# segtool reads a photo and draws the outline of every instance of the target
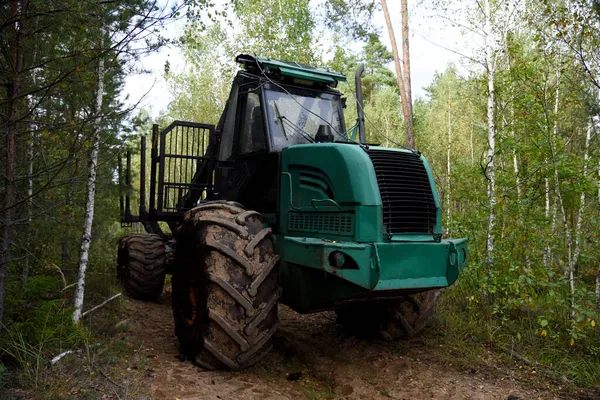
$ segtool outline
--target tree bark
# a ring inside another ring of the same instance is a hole
[[[402,26],[402,37],[403,59],[403,75],[406,93],[411,119],[411,127],[414,125],[412,120],[413,114],[412,100],[411,77],[410,61],[409,40],[408,6],[407,0],[401,0]]]
[[[596,291],[595,289],[596,297],[596,302],[599,308],[600,308],[600,267],[599,267],[597,272],[596,279]],[[598,169],[598,178],[597,182],[598,196],[598,204],[599,214],[600,212],[600,158],[599,156]]]
[[[98,83],[96,96],[95,111],[96,115],[92,140],[92,147],[89,158],[89,168],[85,211],[84,226],[81,244],[78,280],[77,289],[75,295],[75,310],[72,317],[77,324],[81,317],[84,298],[86,269],[87,269],[94,213],[96,181],[100,140],[100,131],[102,107],[102,103],[104,88],[104,76],[105,72],[104,65],[104,58],[100,55],[98,66]]]
[[[27,198],[28,196],[27,205],[27,239],[26,243],[28,248],[31,249],[32,228],[33,214],[33,182],[34,160],[35,125],[31,123],[29,128],[28,159]],[[28,250],[24,262],[21,278],[24,283],[28,278],[30,263],[30,251]],[[33,65],[37,65],[38,41],[35,40],[34,50],[32,58]],[[36,68],[32,72],[32,79],[33,87],[37,89],[37,77]],[[35,28],[37,31],[39,24],[39,17],[36,19]]]
[[[10,248],[13,220],[13,207],[16,201],[15,166],[16,145],[15,141],[17,133],[18,106],[23,68],[23,45],[22,41],[24,30],[22,22],[19,18],[19,14],[27,7],[27,0],[15,1],[10,3],[10,16],[15,21],[12,25],[12,40],[8,50],[12,55],[11,65],[12,77],[8,85],[7,118],[5,128],[6,135],[5,163],[5,189],[0,220],[2,224],[0,251],[0,332],[2,329],[2,323],[4,311],[5,287],[10,256]]]
[[[576,265],[580,254],[582,221],[585,208],[586,196],[585,189],[582,189],[580,196],[580,208],[579,206],[577,221],[574,234],[575,242],[573,253],[569,266],[569,281],[572,298],[571,301],[572,306],[571,311],[571,316],[574,322],[575,320],[575,308],[574,310],[575,301],[574,297],[575,291],[575,282],[574,278]],[[585,181],[588,173],[589,151],[592,129],[592,124],[591,121],[587,129],[584,155],[583,178]]]
[[[489,0],[485,0],[484,4],[485,20],[485,28],[486,70],[488,81],[487,116],[488,124],[488,145],[487,176],[489,180],[488,189],[488,193],[489,213],[486,249],[488,266],[492,269],[494,260],[494,250],[495,240],[494,231],[496,219],[495,214],[496,199],[495,194],[496,190],[495,165],[495,156],[496,146],[495,142],[496,138],[495,113],[495,90],[494,86],[495,76],[495,65],[494,42],[492,30],[491,12],[490,7]]]
[[[448,234],[450,233],[450,227],[452,214],[451,213],[451,155],[452,133],[451,107],[450,102],[448,102],[447,119],[447,165],[446,188],[446,203],[447,221],[446,225]],[[449,92],[447,96],[450,96]]]
[[[550,237],[553,235],[555,226],[555,219],[550,220],[550,188],[549,179],[545,177],[545,219],[547,223],[550,222],[551,224],[551,228],[549,233]],[[543,258],[543,264],[546,269],[548,269],[550,265],[551,261],[551,239],[547,237],[546,244],[544,249]]]
[[[410,90],[405,86],[410,83],[410,75],[407,79],[406,73],[410,74],[410,66],[408,71],[403,72],[400,63],[399,55],[394,32],[389,13],[386,0],[381,0],[382,7],[390,39],[399,89],[401,98],[403,115],[404,117],[406,137],[406,146],[411,149],[414,149],[414,134],[412,110],[412,101],[410,97]],[[403,33],[406,15],[406,36],[403,42],[407,45],[404,47],[404,53],[406,58],[403,62],[406,68],[410,60],[407,56],[409,52],[408,43],[408,26],[407,13],[403,13]],[[402,8],[406,7],[406,0],[402,0]]]
[[[562,220],[567,250],[567,266],[565,270],[565,274],[568,279],[571,293],[571,318],[574,319],[574,277],[571,270],[572,254],[572,233],[568,223],[567,215],[564,205],[564,200],[560,186],[560,181],[558,171],[557,161],[554,144],[557,136],[558,130],[559,91],[560,79],[560,70],[557,69],[557,84],[554,108],[554,119],[552,135],[550,139],[550,146],[551,158],[553,169],[555,192],[557,198],[557,202],[562,214]],[[552,217],[556,219],[556,211]]]

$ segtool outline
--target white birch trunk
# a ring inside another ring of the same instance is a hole
[[[573,321],[575,321],[575,300],[574,296],[575,292],[575,268],[580,254],[581,240],[581,231],[583,215],[585,208],[586,194],[584,188],[580,195],[580,208],[579,206],[577,221],[574,234],[575,242],[573,253],[569,265],[568,275],[571,294],[571,316]],[[588,172],[589,149],[591,138],[592,127],[591,122],[587,129],[586,138],[584,156],[583,179],[586,179]]]
[[[495,161],[494,163],[496,134],[495,121],[495,95],[494,82],[495,76],[494,53],[494,40],[492,30],[491,12],[489,0],[484,0],[485,24],[486,69],[488,81],[487,115],[488,123],[488,149],[487,174],[489,181],[488,190],[489,214],[486,251],[487,249],[487,261],[490,268],[493,268],[494,256],[494,247],[495,243],[494,230],[496,219],[495,213],[496,199],[495,194],[496,190],[495,171]]]
[[[103,94],[104,90],[104,59],[100,55],[98,66],[98,83],[95,108],[96,116],[94,123],[92,142],[92,147],[89,158],[89,169],[87,189],[87,194],[85,210],[84,228],[82,237],[80,255],[79,269],[77,289],[75,295],[75,310],[72,317],[77,324],[81,317],[84,298],[85,286],[85,277],[88,261],[89,251],[94,213],[95,200],[96,180],[100,139],[100,131]]]
[[[545,177],[545,217],[546,223],[550,222],[550,186],[549,179]],[[551,249],[551,239],[547,239],[546,240],[546,244],[543,255],[543,264],[546,269],[548,269],[550,265]],[[551,238],[554,232],[555,220],[552,220],[551,225],[551,229],[549,234]]]
[[[575,293],[575,282],[573,277],[581,249],[581,223],[583,219],[583,214],[585,210],[585,189],[582,189],[579,201],[579,210],[577,214],[577,224],[575,227],[575,247],[573,251],[573,257],[571,260],[571,264],[569,267],[569,282],[571,286],[571,290]],[[583,157],[583,179],[587,179],[588,169],[588,164],[590,157],[590,142],[592,138],[592,123],[589,124],[585,138],[585,151]]]
[[[555,178],[556,194],[557,195],[554,199],[552,208],[551,225],[550,236],[548,239],[546,244],[545,255],[547,255],[544,265],[548,268],[552,262],[552,240],[556,233],[558,204],[557,198],[561,195],[560,189]],[[558,131],[558,116],[560,93],[560,71],[557,67],[556,78],[556,85],[554,109],[554,118],[551,142],[551,147],[553,165],[555,168],[553,148]],[[548,205],[550,194],[549,184],[547,185],[546,194],[547,203]],[[546,179],[547,183],[548,179]]]
[[[515,133],[514,130],[513,125],[511,122],[510,131],[511,137],[515,143],[512,150],[513,160],[513,167],[515,175],[515,179],[517,194],[517,198],[520,204],[522,194],[521,183],[519,173],[519,166],[516,145]],[[510,112],[511,116],[511,120],[513,121],[515,120],[514,115],[514,98],[515,97],[511,96]]]
[[[571,318],[574,319],[574,278],[571,267],[572,263],[572,233],[570,228],[569,228],[567,216],[564,205],[564,201],[561,190],[554,145],[558,129],[558,117],[559,95],[560,71],[557,69],[557,86],[555,99],[554,116],[554,122],[552,136],[550,142],[550,147],[553,167],[554,177],[555,191],[562,215],[562,220],[567,250],[567,260],[565,272],[565,276],[569,279],[571,295]]]

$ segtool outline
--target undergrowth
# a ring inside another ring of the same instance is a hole
[[[110,361],[110,351],[103,350],[111,341],[119,305],[118,300],[87,316],[79,326],[73,323],[72,291],[64,290],[64,282],[60,276],[36,275],[23,282],[17,280],[10,282],[6,305],[5,319],[7,323],[0,334],[0,398],[9,398],[17,391],[24,391],[37,398],[63,398],[62,394],[69,394],[72,388],[82,388],[76,383],[71,383],[68,389],[64,384],[77,376],[87,379],[94,374],[95,369],[90,360],[96,359],[95,355],[100,351],[107,354],[99,359],[101,365],[106,365],[106,360]],[[86,309],[98,303],[116,290],[113,277],[111,282],[103,275],[99,277],[89,276],[87,284]],[[73,351],[55,364],[50,364],[53,358],[66,351]]]
[[[519,288],[514,279],[505,279],[511,284],[510,292],[497,283],[493,295],[484,289],[485,279],[473,278],[474,271],[466,270],[455,285],[445,290],[438,306],[438,324],[450,356],[454,357],[457,364],[463,362],[465,366],[480,362],[488,356],[488,349],[496,355],[498,360],[531,369],[534,373],[541,375],[562,385],[595,388],[600,387],[600,330],[597,326],[597,314],[585,312],[576,315],[575,322],[570,318],[569,307],[565,306],[566,284],[558,278],[553,287],[529,292],[524,284]],[[594,301],[581,296],[579,302]],[[591,303],[585,310],[595,309]]]

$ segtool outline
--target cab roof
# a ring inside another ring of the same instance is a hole
[[[268,74],[271,73],[278,73],[283,76],[320,83],[333,87],[337,86],[337,82],[345,82],[346,78],[343,74],[331,71],[327,69],[315,67],[295,62],[289,62],[272,59],[264,57],[241,54],[236,57],[236,61],[244,66],[245,71],[259,74],[263,71]]]

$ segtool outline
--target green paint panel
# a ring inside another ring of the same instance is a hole
[[[274,237],[275,248],[281,257],[280,279],[283,290],[282,301],[300,313],[334,308],[348,300],[394,296],[448,286],[455,282],[467,259],[466,239],[441,240],[441,216],[439,200],[429,164],[420,156],[431,186],[436,208],[434,233],[404,234],[386,234],[383,222],[383,206],[373,163],[364,148],[357,145],[337,143],[314,143],[286,147],[282,150],[279,213],[277,233]],[[385,151],[405,151],[378,148]]]
[[[459,240],[443,240],[439,243],[425,242],[410,242],[376,243],[375,246],[380,268],[379,280],[375,290],[391,290],[401,288],[412,288],[445,287],[453,284],[466,262],[467,257],[466,248],[466,239]]]
[[[331,83],[337,81],[346,82],[346,77],[342,74],[333,72],[323,68],[313,67],[297,63],[290,63],[263,57],[255,57],[256,61],[261,63],[264,67],[278,69],[281,73],[283,75],[320,82]]]
[[[452,240],[444,240],[439,243],[427,242],[407,242],[362,244],[353,242],[339,242],[313,238],[285,237],[277,235],[276,240],[277,248],[282,257],[281,272],[285,304],[300,312],[305,312],[335,307],[340,302],[351,298],[372,297],[374,292],[406,291],[418,289],[425,290],[449,286],[454,282],[467,261],[466,239]],[[352,258],[355,263],[347,263],[353,268],[336,268],[333,264],[330,256],[332,252],[342,252],[346,259]],[[315,279],[328,280],[326,292],[314,290],[318,285]],[[311,280],[303,280],[301,276],[312,276]],[[307,268],[316,272],[305,272]],[[326,275],[319,275],[316,271],[320,271]]]
[[[371,161],[365,151],[358,145],[330,143],[320,143],[289,146],[282,150],[280,205],[280,232],[288,236],[312,236],[347,240],[352,237],[359,242],[371,242],[383,240],[381,202],[375,174]],[[326,229],[320,230],[316,227],[326,224]],[[321,220],[315,217],[322,214]],[[313,225],[308,224],[312,218]],[[342,224],[341,219],[347,221]]]
[[[373,247],[370,245],[348,242],[338,242],[309,238],[284,237],[284,258],[286,262],[295,264],[310,268],[319,269],[332,274],[367,289],[373,289],[376,284],[376,274],[374,274],[375,263],[375,259],[372,255]],[[342,269],[333,267],[330,262],[329,256],[334,251],[342,253],[347,257],[351,257],[356,263],[356,268],[352,269]]]

